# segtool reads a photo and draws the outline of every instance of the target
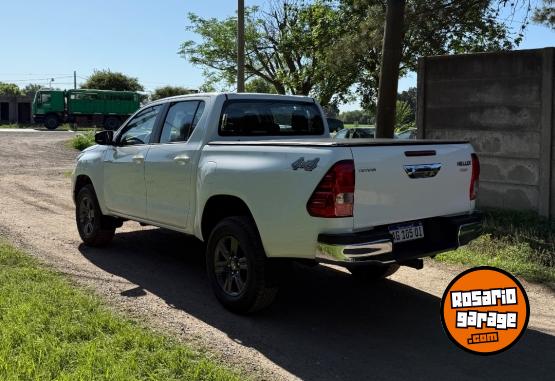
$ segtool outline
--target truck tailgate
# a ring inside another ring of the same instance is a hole
[[[354,229],[361,229],[373,226],[467,212],[472,208],[469,193],[471,174],[471,159],[472,147],[468,144],[436,144],[419,145],[415,144],[374,146],[351,146],[355,166],[356,176],[354,214]]]

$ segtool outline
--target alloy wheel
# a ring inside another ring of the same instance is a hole
[[[231,296],[239,296],[245,289],[247,284],[249,272],[248,260],[241,248],[238,240],[232,236],[225,236],[220,239],[216,246],[214,253],[214,270],[218,284],[225,293]]]

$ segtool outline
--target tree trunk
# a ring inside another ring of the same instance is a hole
[[[381,138],[393,138],[395,125],[395,111],[400,63],[402,51],[402,43],[404,18],[405,0],[387,0],[387,4],[384,39],[383,43],[381,68],[378,97],[378,102],[376,120],[376,137]]]

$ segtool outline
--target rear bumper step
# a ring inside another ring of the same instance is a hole
[[[470,214],[448,217],[440,217],[420,220],[424,227],[425,237],[422,239],[398,243],[393,243],[393,239],[388,229],[388,225],[379,226],[369,231],[346,234],[319,234],[318,240],[316,260],[320,262],[338,264],[348,266],[354,266],[364,264],[390,264],[394,263],[410,265],[416,259],[434,255],[441,252],[455,249],[468,243],[479,236],[482,231],[482,213],[477,211]]]

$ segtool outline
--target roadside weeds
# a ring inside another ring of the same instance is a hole
[[[97,297],[89,295],[56,273],[41,266],[33,259],[0,240],[0,380],[36,379],[130,379],[172,380],[183,379],[208,380],[240,380],[237,372],[217,364],[206,356],[166,336],[153,332],[111,311],[101,303]]]

